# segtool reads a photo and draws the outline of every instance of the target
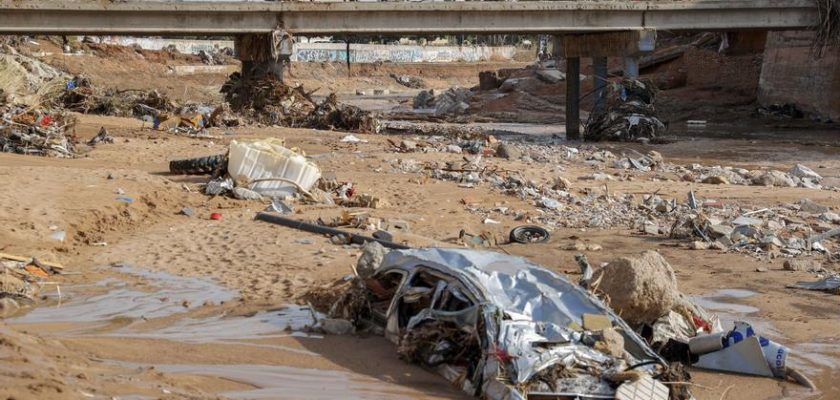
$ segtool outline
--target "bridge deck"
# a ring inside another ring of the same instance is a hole
[[[226,35],[250,33],[267,33],[279,25],[298,35],[375,35],[473,33],[544,33],[589,32],[647,29],[680,31],[760,29],[764,30],[805,29],[816,25],[817,12],[812,0],[743,0],[623,1],[427,2],[184,2],[166,1],[152,2],[126,1],[113,3],[101,1],[71,2],[52,0],[0,0],[0,34],[201,35]]]

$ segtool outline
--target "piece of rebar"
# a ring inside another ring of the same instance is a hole
[[[330,227],[310,223],[264,212],[259,212],[254,219],[308,232],[333,236],[338,235],[343,235],[349,238],[350,242],[362,245],[368,242],[376,242],[387,248],[396,249],[410,249],[410,247],[405,245],[389,241],[352,233]]]

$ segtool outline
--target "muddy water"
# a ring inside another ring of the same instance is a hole
[[[304,306],[291,305],[240,315],[220,313],[205,315],[200,310],[202,305],[216,305],[236,299],[239,294],[210,280],[184,277],[123,266],[116,276],[91,285],[80,285],[64,289],[60,302],[55,298],[55,304],[38,308],[25,315],[8,321],[28,329],[50,332],[54,338],[111,339],[137,339],[198,344],[219,344],[271,349],[318,358],[319,353],[274,343],[265,343],[266,339],[301,337],[317,340],[322,336],[306,333],[321,315]],[[161,372],[207,376],[240,383],[253,388],[218,394],[231,398],[278,398],[301,399],[369,398],[384,399],[409,397],[408,390],[396,385],[389,385],[370,377],[345,371],[302,368],[280,365],[267,365],[262,363],[178,364],[155,363],[154,367]],[[105,363],[134,368],[152,366],[115,359],[103,359]],[[144,323],[154,318],[167,323],[149,326]],[[126,322],[113,327],[115,319]]]

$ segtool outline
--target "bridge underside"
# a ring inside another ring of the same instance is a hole
[[[594,1],[586,2],[564,1],[502,2],[334,2],[137,2],[81,2],[14,0],[0,0],[0,34],[171,35],[228,35],[269,33],[279,27],[294,35],[423,35],[469,33],[576,33],[649,29],[678,31],[803,29],[817,25],[817,11],[810,0],[691,0],[678,2],[656,1]]]

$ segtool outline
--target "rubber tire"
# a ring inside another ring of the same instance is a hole
[[[216,172],[227,168],[227,163],[226,154],[225,154],[170,161],[169,168],[171,174],[196,175],[202,175],[213,174]]]
[[[550,233],[546,229],[539,226],[533,225],[525,225],[516,227],[510,232],[509,237],[510,242],[513,242],[525,244],[536,243],[540,243],[548,241],[550,237]],[[526,233],[533,233],[541,235],[543,237],[541,239],[534,241],[528,241],[521,237]]]

